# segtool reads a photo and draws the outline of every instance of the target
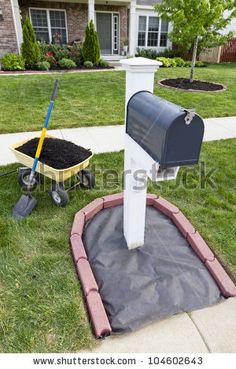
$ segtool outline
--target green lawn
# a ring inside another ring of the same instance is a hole
[[[108,72],[86,73],[70,74],[66,73],[46,75],[34,75],[7,77],[0,77],[0,133],[37,130],[41,128],[53,84],[54,78],[60,78],[61,86],[50,126],[52,128],[61,128],[98,125],[119,124],[123,123],[124,113],[125,72]],[[187,77],[189,73],[189,68],[160,68],[156,75],[155,94],[188,108],[196,108],[197,112],[204,117],[228,116],[236,115],[236,64],[225,64],[221,65],[211,65],[206,68],[196,68],[196,78],[222,83],[227,87],[226,91],[218,93],[206,93],[174,91],[158,85],[156,80],[168,77]]]
[[[68,237],[75,212],[97,197],[121,190],[122,184],[123,152],[117,153],[94,155],[92,164],[103,172],[108,169],[116,170],[119,176],[104,187],[101,173],[97,177],[97,187],[90,191],[78,190],[71,192],[71,201],[67,208],[61,209],[52,205],[48,196],[48,188],[35,194],[39,201],[38,206],[30,217],[18,223],[11,218],[11,207],[19,198],[20,192],[15,175],[0,178],[0,345],[0,352],[73,352],[95,345],[85,310],[81,290],[75,272],[69,249]],[[236,198],[235,184],[236,180],[236,163],[233,159],[236,152],[236,140],[226,140],[203,144],[201,162],[205,162],[207,172],[214,170],[211,180],[214,184],[214,189],[208,183],[204,187],[203,174],[199,178],[199,166],[182,168],[178,176],[180,184],[175,188],[175,182],[163,182],[159,188],[150,183],[149,191],[163,196],[173,202],[183,211],[202,234],[216,254],[235,278],[236,274],[235,208]],[[16,164],[0,169],[1,172],[16,167]]]

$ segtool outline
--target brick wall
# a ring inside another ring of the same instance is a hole
[[[83,40],[84,36],[84,31],[87,23],[88,13],[88,8],[86,4],[55,2],[49,2],[51,1],[43,2],[34,0],[30,1],[26,0],[19,0],[20,7],[22,16],[29,15],[29,7],[59,9],[65,9],[67,16],[68,38],[68,42],[71,43],[76,40]]]
[[[88,5],[86,4],[73,3],[53,2],[48,1],[46,2],[35,0],[27,1],[29,0],[19,0],[20,7],[22,16],[29,15],[29,7],[54,8],[61,9],[65,9],[67,15],[68,37],[68,42],[71,43],[76,40],[84,40],[85,27],[86,27],[88,19]],[[127,38],[127,14],[128,10],[127,7],[121,6],[96,5],[94,10],[102,10],[118,12],[120,13],[120,34],[121,38]]]
[[[13,52],[17,53],[18,51],[17,40],[15,30],[13,15],[12,11],[11,0],[0,0],[0,8],[2,11],[2,15],[0,18],[0,57],[2,57],[5,53],[9,52]]]

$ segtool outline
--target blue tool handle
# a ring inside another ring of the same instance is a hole
[[[52,110],[54,106],[54,102],[57,95],[58,90],[59,86],[59,80],[56,80],[54,84],[54,86],[51,99],[48,109],[45,119],[44,124],[44,128],[48,128],[50,118]]]
[[[54,106],[54,101],[50,101],[50,102],[47,113],[45,119],[44,124],[44,128],[46,128],[47,130],[49,123],[49,122],[51,115],[52,110]]]
[[[44,132],[44,138],[46,134],[46,131],[45,131],[48,127],[51,115],[54,105],[55,98],[56,98],[59,86],[59,80],[55,80],[53,91],[50,103],[48,109],[45,119],[44,124],[44,129],[41,134],[41,139]],[[31,181],[32,181],[36,171],[39,159],[39,155],[36,154],[33,165],[31,170],[29,182],[31,183]]]

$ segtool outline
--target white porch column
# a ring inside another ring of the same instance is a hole
[[[11,0],[12,11],[13,15],[15,29],[17,42],[18,50],[19,54],[21,50],[21,45],[23,40],[22,31],[21,18],[20,11],[19,7],[18,0]]]
[[[129,55],[134,56],[135,56],[136,48],[136,0],[131,0],[130,3],[130,8],[129,27]]]
[[[147,153],[126,134],[125,137],[125,169],[124,198],[124,215],[123,219],[124,229],[124,234],[129,250],[144,245],[145,218],[146,214],[146,199],[147,185],[140,187],[140,183],[134,178],[140,170],[147,172],[138,174],[139,179],[146,181],[148,172],[150,173],[156,163]],[[126,71],[126,99],[125,103],[126,111],[129,100],[135,93],[145,90],[153,93],[154,81],[154,75],[156,71],[161,63],[153,60],[138,57],[140,58],[134,58],[121,60],[121,64]]]
[[[92,20],[95,25],[95,0],[88,0],[88,22],[90,22]]]

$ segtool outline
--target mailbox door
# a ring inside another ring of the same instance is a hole
[[[190,124],[186,124],[185,120],[186,114],[184,111],[171,125],[168,130],[166,134],[165,143],[163,154],[161,158],[160,165],[168,167],[173,166],[192,165],[197,163],[199,159],[201,147],[204,131],[204,125],[201,118],[197,114],[193,119]]]

